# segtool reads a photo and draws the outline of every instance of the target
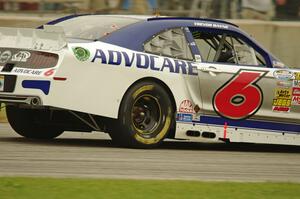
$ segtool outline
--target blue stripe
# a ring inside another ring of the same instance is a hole
[[[38,89],[42,91],[43,91],[43,93],[47,95],[49,94],[50,86],[50,81],[44,80],[24,80],[22,83],[22,87],[25,88],[34,89]]]
[[[260,129],[274,131],[280,131],[280,133],[287,132],[294,133],[296,134],[300,132],[300,125],[298,124],[286,123],[270,122],[266,121],[250,120],[241,120],[239,121],[227,119],[219,117],[205,116],[201,116],[199,121],[193,121],[193,123],[199,123],[217,125],[221,125],[223,126],[226,122],[228,126],[234,127],[238,127],[256,129]]]

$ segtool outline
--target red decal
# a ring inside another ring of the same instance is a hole
[[[224,125],[224,133],[223,138],[226,139],[227,135],[227,122],[225,122]]]
[[[51,69],[47,71],[43,74],[46,76],[50,76],[53,75],[55,70],[53,69]]]
[[[293,96],[300,96],[300,88],[298,88],[294,87],[292,93]]]
[[[290,107],[284,107],[278,106],[274,106],[273,109],[273,111],[284,112],[290,112]]]
[[[238,120],[243,119],[249,117],[259,110],[263,100],[261,88],[255,84],[261,78],[266,74],[266,72],[258,71],[251,71],[241,70],[231,79],[220,88],[215,94],[213,99],[213,103],[215,111],[220,115],[226,118]]]
[[[300,105],[300,96],[293,96],[292,99],[292,105]]]
[[[194,113],[193,105],[191,101],[189,100],[185,100],[183,101],[182,101],[179,108],[179,112],[186,113]]]

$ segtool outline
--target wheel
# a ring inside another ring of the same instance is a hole
[[[169,95],[161,85],[157,83],[148,81],[150,82],[141,82],[136,84],[127,92],[122,101],[120,108],[118,121],[110,135],[113,141],[120,145],[129,147],[140,148],[152,148],[158,146],[168,134],[175,120],[174,112]]]
[[[63,130],[59,128],[49,125],[47,125],[47,120],[49,121],[50,116],[50,112],[45,110],[24,109],[14,106],[7,106],[6,109],[7,117],[8,121],[13,129],[20,135],[27,138],[40,139],[52,139],[62,134]]]

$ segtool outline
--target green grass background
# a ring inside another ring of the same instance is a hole
[[[93,179],[72,179],[64,178],[60,179],[52,178],[31,178],[9,177],[0,177],[0,199],[61,199],[86,199],[105,198],[112,199],[116,198],[127,199],[144,198],[142,199],[153,198],[172,199],[181,198],[194,199],[198,198],[205,199],[233,199],[237,198],[250,199],[300,199],[300,184],[292,183],[245,183],[223,182],[210,182],[188,181],[145,180],[115,180]]]

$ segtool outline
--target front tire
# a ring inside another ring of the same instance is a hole
[[[6,109],[7,117],[8,121],[13,129],[20,135],[27,138],[40,139],[52,139],[62,134],[63,130],[60,128],[47,124],[47,120],[49,120],[50,116],[50,115],[49,111],[43,110],[28,109],[20,108],[16,106],[7,106]]]
[[[168,134],[174,122],[174,111],[172,107],[172,103],[168,94],[164,88],[159,83],[148,81],[140,82],[132,86],[123,99],[120,107],[118,123],[110,134],[112,140],[122,146],[138,148],[152,148],[158,146]]]

